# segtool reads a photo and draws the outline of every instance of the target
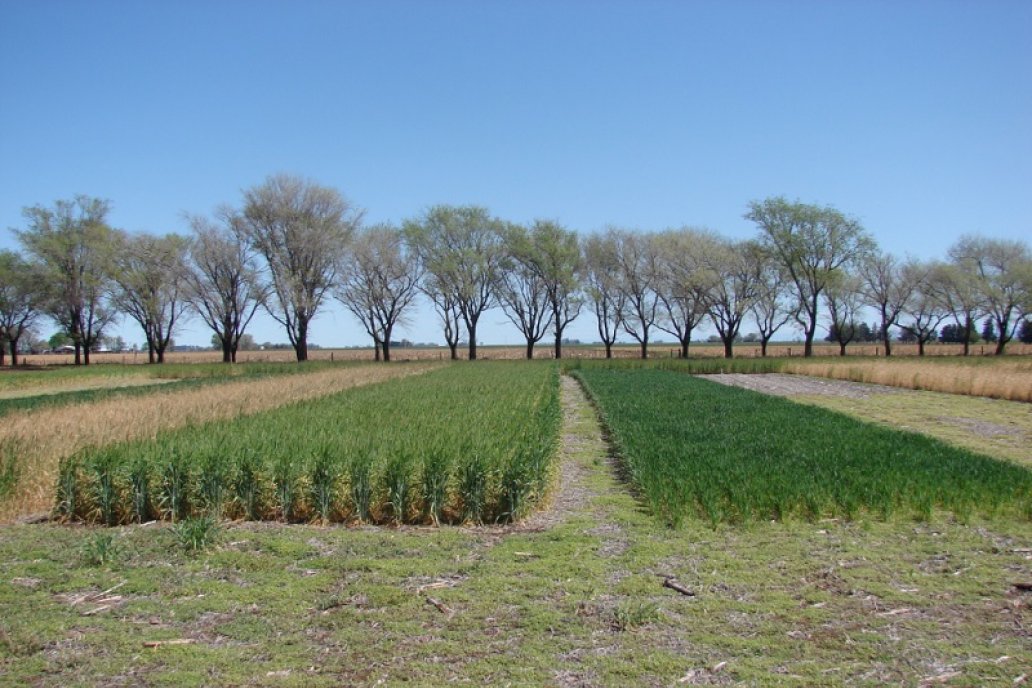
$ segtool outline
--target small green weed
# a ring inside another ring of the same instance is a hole
[[[171,530],[179,547],[189,553],[195,553],[207,549],[216,542],[220,534],[221,529],[218,522],[210,514],[196,517],[189,517],[180,521],[173,526]]]
[[[102,566],[110,564],[122,555],[123,550],[116,533],[109,531],[99,531],[84,541],[80,550],[80,555],[83,563],[88,566]]]

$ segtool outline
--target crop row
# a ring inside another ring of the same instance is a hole
[[[358,389],[232,421],[199,425],[160,435],[152,441],[125,443],[81,452],[63,461],[58,479],[56,509],[59,517],[111,524],[160,518],[175,520],[202,513],[223,517],[262,520],[398,523],[447,523],[515,520],[539,499],[549,484],[560,420],[557,368],[550,364],[524,366],[502,363],[451,366],[431,373]]]
[[[665,521],[674,525],[694,516],[714,523],[786,518],[856,517],[864,511],[886,519],[896,512],[928,519],[935,508],[949,510],[964,520],[977,511],[990,514],[1005,510],[1032,517],[1032,471],[947,445],[933,438],[866,424],[843,415],[669,371],[586,366],[575,372],[599,409],[628,476],[650,508]]]

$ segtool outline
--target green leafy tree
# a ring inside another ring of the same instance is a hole
[[[1022,313],[1032,311],[1032,252],[1026,242],[991,239],[977,236],[964,236],[949,250],[954,261],[972,276],[984,300],[985,312],[994,322],[996,348],[995,353],[999,355],[1004,353],[1006,345],[1013,337]]]
[[[787,201],[783,196],[750,203],[746,218],[755,222],[760,230],[762,241],[784,269],[793,287],[796,304],[796,318],[805,335],[804,356],[813,356],[813,342],[818,324],[821,295],[838,273],[846,269],[874,249],[874,243],[857,220],[846,216],[835,208]]]
[[[502,234],[503,223],[490,215],[486,208],[475,206],[453,206],[441,205],[430,208],[420,219],[405,221],[404,228],[407,240],[423,266],[428,284],[424,291],[438,296],[438,309],[448,328],[447,315],[456,312],[460,315],[468,335],[468,355],[470,360],[477,359],[477,327],[482,314],[497,303],[495,290],[505,258]]]
[[[104,330],[117,316],[108,303],[116,242],[115,232],[105,222],[110,207],[107,201],[80,195],[70,200],[58,200],[51,208],[39,205],[23,209],[28,226],[25,230],[16,230],[17,237],[28,254],[40,264],[42,281],[47,291],[45,310],[70,337],[75,348],[75,364],[90,364],[90,353],[100,340]]]

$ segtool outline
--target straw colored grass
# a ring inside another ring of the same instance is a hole
[[[216,386],[127,398],[118,398],[87,404],[45,409],[7,417],[0,428],[0,442],[14,442],[25,449],[18,458],[22,468],[19,481],[0,508],[0,523],[47,511],[52,507],[55,482],[60,459],[88,446],[104,446],[115,442],[154,437],[158,432],[191,424],[249,415],[302,400],[317,398],[349,388],[425,372],[436,366],[422,365],[352,367],[303,374],[221,384]]]
[[[782,372],[801,374],[914,389],[977,396],[982,396],[1013,401],[1032,402],[1032,359],[1006,357],[999,359],[964,359],[928,361],[909,359],[898,359],[785,362]]]

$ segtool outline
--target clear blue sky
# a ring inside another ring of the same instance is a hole
[[[339,189],[374,220],[401,221],[436,203],[481,204],[509,221],[552,218],[585,233],[610,224],[647,229],[699,224],[736,238],[756,233],[742,217],[748,201],[774,195],[831,205],[858,217],[886,250],[926,258],[939,257],[963,232],[1028,239],[1032,232],[1032,2],[977,1],[547,2],[331,2],[299,1],[139,2],[2,0],[0,12],[0,247],[16,244],[6,228],[23,226],[22,207],[83,193],[112,200],[111,224],[133,231],[188,231],[181,215],[239,202],[241,190],[276,172],[297,173]],[[311,340],[322,345],[360,344],[365,339],[357,325],[335,307],[317,321]],[[490,343],[520,340],[500,312],[487,315],[482,338]],[[441,341],[428,307],[402,336]],[[278,326],[265,318],[253,332],[259,340],[286,341]],[[199,325],[183,331],[180,342],[203,343],[210,337]],[[571,335],[594,340],[594,322],[583,316]],[[130,323],[122,328],[130,342],[142,340]]]

